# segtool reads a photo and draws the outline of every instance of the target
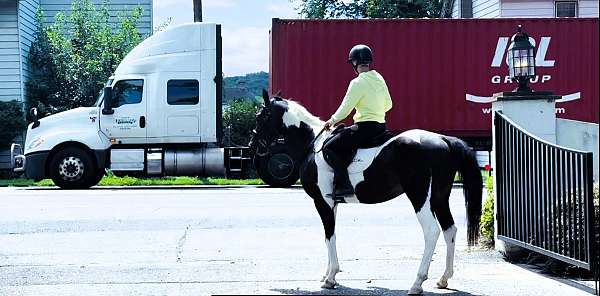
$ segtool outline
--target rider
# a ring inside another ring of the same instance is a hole
[[[352,151],[370,142],[376,136],[386,131],[385,120],[385,114],[392,108],[392,101],[384,78],[371,67],[373,60],[372,50],[367,46],[360,44],[355,46],[350,50],[348,61],[352,66],[357,76],[351,81],[341,104],[337,110],[325,124],[325,128],[329,129],[337,123],[343,120],[355,109],[354,124],[333,136],[323,148],[323,152],[335,171],[334,184],[334,196],[339,197],[353,194],[354,190],[350,182],[347,167],[352,159],[344,159],[343,155],[348,155]]]

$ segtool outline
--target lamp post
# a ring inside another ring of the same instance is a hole
[[[518,83],[518,87],[512,91],[502,92],[493,94],[492,111],[492,162],[493,171],[497,174],[506,174],[506,170],[502,173],[505,158],[508,156],[502,153],[510,153],[521,161],[527,157],[528,149],[538,149],[530,145],[530,142],[522,141],[521,137],[512,134],[508,136],[510,129],[499,129],[499,114],[508,118],[523,130],[550,143],[556,143],[556,112],[555,103],[560,97],[555,95],[550,91],[534,91],[527,85],[536,74],[534,48],[527,35],[519,24],[518,30],[512,37],[507,56],[509,75],[512,81]],[[499,239],[499,233],[498,220],[495,220],[495,248],[508,256],[521,248],[509,242]],[[499,181],[503,177],[493,177],[494,188],[501,188]],[[503,191],[494,190],[495,202],[499,200],[499,194],[507,194]],[[496,202],[494,216],[498,217],[500,207]],[[522,162],[522,168],[527,166],[526,162]],[[507,174],[504,179],[513,177]]]
[[[524,95],[532,92],[528,85],[529,80],[535,76],[535,65],[534,46],[530,43],[528,34],[522,31],[522,26],[519,24],[517,33],[514,34],[511,39],[511,43],[508,49],[508,57],[509,75],[512,80],[518,82],[518,88],[513,91],[515,92]]]

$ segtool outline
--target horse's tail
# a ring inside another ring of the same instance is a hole
[[[453,139],[450,141],[451,145],[452,153],[458,164],[458,170],[463,180],[463,190],[465,198],[465,203],[467,215],[468,246],[472,246],[476,244],[479,238],[480,222],[482,203],[482,198],[483,184],[482,175],[476,157],[476,152],[460,139]]]

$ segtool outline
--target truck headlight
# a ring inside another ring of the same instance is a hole
[[[36,148],[43,144],[45,141],[46,140],[42,137],[38,137],[33,141],[31,143],[28,147],[28,150],[31,150]]]

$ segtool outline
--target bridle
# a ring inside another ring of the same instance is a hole
[[[268,144],[265,139],[261,138],[257,140],[257,148],[255,154],[260,157],[263,157],[269,154],[270,152],[270,148],[269,150]],[[261,150],[262,148],[262,152]]]

